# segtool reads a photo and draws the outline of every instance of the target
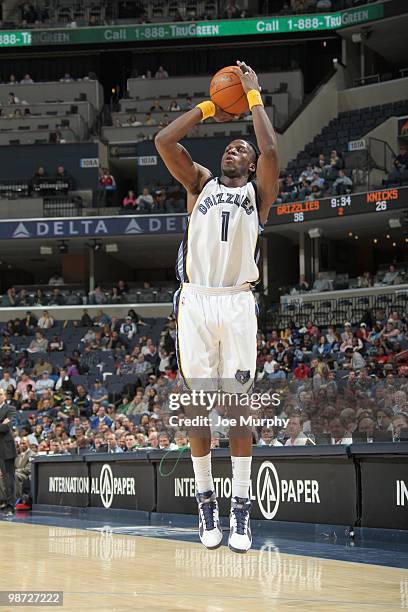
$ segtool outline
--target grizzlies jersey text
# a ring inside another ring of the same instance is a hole
[[[255,182],[248,182],[245,186],[232,188],[224,186],[218,178],[212,178],[205,185],[199,196],[190,216],[184,239],[179,249],[176,272],[180,281],[208,287],[231,287],[248,283],[256,283],[259,276],[257,264],[258,254],[258,237],[261,229],[258,216],[256,186]]]

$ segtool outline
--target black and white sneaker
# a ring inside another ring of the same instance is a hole
[[[7,517],[11,517],[15,516],[15,508],[11,506],[7,506],[2,510],[3,516]]]
[[[238,553],[246,553],[251,548],[252,542],[252,538],[250,526],[250,515],[251,503],[248,498],[233,497],[231,501],[230,524],[230,532],[228,541],[228,545],[231,550]]]
[[[219,513],[218,504],[215,493],[212,491],[201,493],[197,493],[196,498],[198,503],[199,519],[199,536],[202,543],[207,549],[215,549],[222,545],[222,531],[219,519]]]

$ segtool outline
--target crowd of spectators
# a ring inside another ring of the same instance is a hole
[[[353,181],[350,176],[350,172],[346,171],[342,157],[336,150],[332,150],[330,158],[326,159],[325,155],[321,153],[316,161],[309,163],[299,176],[295,176],[291,173],[287,173],[280,178],[279,193],[277,199],[277,203],[282,203],[291,202],[299,200],[315,200],[319,198],[332,195],[336,196],[350,194],[353,188]]]
[[[260,4],[263,4],[262,8],[268,12],[272,10],[273,13],[282,14],[302,14],[320,12],[324,12],[334,10],[336,11],[355,7],[359,5],[366,4],[373,0],[290,0],[278,0],[277,2],[273,0],[266,0]]]
[[[90,305],[125,304],[134,300],[134,292],[139,291],[151,291],[152,287],[146,280],[139,289],[130,287],[126,281],[120,280],[109,288],[103,287],[99,284],[86,295],[85,291],[76,290],[65,284],[63,277],[57,271],[49,278],[48,287],[34,287],[29,290],[22,288],[17,289],[13,286],[9,287],[1,297],[0,305],[4,308],[17,307],[23,308],[28,307],[51,307],[69,305],[80,305],[86,302]],[[30,316],[30,328],[35,327],[37,320],[32,312],[27,312],[26,316]],[[41,327],[42,316],[37,324]],[[47,315],[49,311],[44,311]]]
[[[160,186],[150,191],[149,187],[145,186],[137,197],[135,191],[129,190],[127,194],[123,199],[121,212],[124,214],[156,214],[186,212],[186,195],[185,191],[179,184],[172,186]]]
[[[394,264],[389,264],[387,271],[381,270],[376,275],[372,275],[369,271],[364,271],[361,275],[357,277],[357,288],[384,287],[389,287],[404,283],[405,279],[405,271],[397,268]],[[312,284],[306,280],[305,275],[301,275],[297,284],[292,288],[291,293],[304,293],[311,292],[316,293],[332,291],[338,288],[333,281],[324,272],[319,272]]]
[[[172,119],[169,113],[191,110],[195,106],[191,97],[187,97],[184,102],[182,102],[176,99],[172,99],[168,104],[166,104],[158,99],[155,100],[149,110],[145,114],[141,121],[136,117],[137,109],[134,109],[133,111],[124,122],[117,118],[114,122],[114,127],[127,127],[154,126],[163,127],[168,126]]]
[[[6,84],[11,86],[21,84],[33,84],[36,82],[33,76],[29,73],[25,73],[21,78],[15,75],[16,74],[11,74],[7,77],[4,80],[0,78],[0,84]],[[55,79],[57,81],[66,83],[78,81],[79,82],[84,81],[97,80],[97,75],[93,72],[88,72],[85,76],[81,77],[73,77],[69,72],[65,72],[62,76]],[[8,104],[19,104],[20,102],[17,96],[14,92],[9,92]]]
[[[149,448],[168,450],[188,447],[189,443],[182,412],[170,410],[169,395],[180,390],[175,351],[176,325],[172,316],[161,322],[161,333],[150,335],[144,330],[152,328],[132,309],[123,320],[111,318],[101,310],[93,320],[86,311],[76,325],[76,340],[59,325],[60,333],[54,333],[56,324],[46,311],[38,322],[29,312],[26,319],[9,321],[3,329],[0,350],[1,388],[6,394],[6,401],[15,405],[19,416],[15,429],[15,439],[20,453],[71,454],[94,452],[120,453]],[[408,314],[394,311],[386,318],[384,310],[367,311],[360,324],[354,328],[346,321],[342,329],[317,325],[311,320],[301,329],[293,323],[284,329],[275,329],[270,333],[259,332],[257,338],[258,352],[255,391],[278,395],[280,401],[258,406],[254,416],[270,420],[253,427],[253,443],[260,446],[286,446],[323,443],[348,444],[354,441],[397,441],[408,438]],[[228,427],[214,419],[212,429],[212,448],[228,445]],[[225,415],[223,406],[214,409],[214,415]],[[274,418],[280,419],[275,426],[268,424]],[[169,419],[178,414],[178,425]],[[61,358],[56,362],[54,354],[60,352]]]
[[[140,1],[130,2],[126,0],[119,0],[107,7],[101,2],[94,2],[84,5],[82,13],[66,11],[63,5],[54,7],[53,11],[47,3],[33,4],[29,2],[23,3],[20,7],[20,18],[16,21],[0,22],[0,29],[11,29],[15,28],[32,29],[65,25],[69,27],[114,25],[118,19],[121,24],[125,19],[131,23],[144,24],[160,21],[166,22],[171,21],[177,22],[216,19],[237,19],[248,18],[260,14],[275,15],[302,14],[345,9],[368,3],[375,0],[261,0],[253,6],[251,11],[243,3],[236,0],[225,0],[219,3],[207,2],[195,6],[191,3],[184,7],[182,3],[174,11],[174,4],[166,0],[152,4]]]
[[[364,436],[370,441],[376,438],[398,439],[402,429],[408,428],[408,336],[407,313],[391,312],[387,318],[384,310],[368,311],[359,325],[354,328],[346,321],[342,330],[332,326],[319,327],[310,320],[305,327],[299,328],[292,324],[283,330],[273,330],[270,337],[260,334],[258,338],[258,379],[280,390],[284,412],[288,416],[294,415],[299,428],[295,441],[284,443],[291,444],[316,443],[317,438],[329,435],[332,444]],[[274,431],[275,440],[281,441],[282,432]]]
[[[54,172],[49,173],[44,166],[39,166],[32,176],[31,183],[32,191],[40,194],[49,194],[51,186],[55,186],[55,191],[67,194],[74,186],[74,182],[72,176],[70,175],[62,164],[58,164]]]

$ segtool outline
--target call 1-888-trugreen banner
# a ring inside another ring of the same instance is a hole
[[[32,30],[31,43],[24,43],[32,46],[53,45],[64,45],[131,42],[137,41],[150,42],[165,40],[217,38],[232,36],[259,35],[268,35],[287,33],[303,33],[328,30],[336,30],[382,18],[384,14],[383,4],[376,4],[344,11],[332,13],[315,14],[307,16],[280,16],[238,20],[200,21],[188,23],[174,23],[122,26],[83,28],[75,28],[40,30]]]
[[[29,31],[0,31],[0,47],[7,47],[30,46],[32,43],[32,33]]]

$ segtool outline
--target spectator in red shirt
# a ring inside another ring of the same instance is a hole
[[[356,333],[357,338],[358,338],[364,343],[369,341],[369,330],[368,332],[366,323],[362,322],[359,329]]]
[[[110,174],[108,169],[104,168],[103,170],[102,168],[102,173],[99,179],[99,183],[103,188],[108,189],[116,188],[116,183],[114,177]]]
[[[297,366],[294,370],[294,375],[296,379],[301,380],[310,376],[310,369],[306,364],[301,362]]]
[[[99,178],[99,182],[100,198],[106,206],[112,205],[113,199],[113,195],[116,190],[116,182],[113,176],[109,172],[108,168],[103,168]]]
[[[382,346],[381,345],[378,349],[378,353],[376,357],[375,358],[378,364],[384,364],[388,362],[390,358],[390,357],[386,352],[384,347]]]
[[[306,327],[307,329],[307,333],[311,336],[317,336],[319,335],[319,331],[318,329],[310,319],[307,323]]]

